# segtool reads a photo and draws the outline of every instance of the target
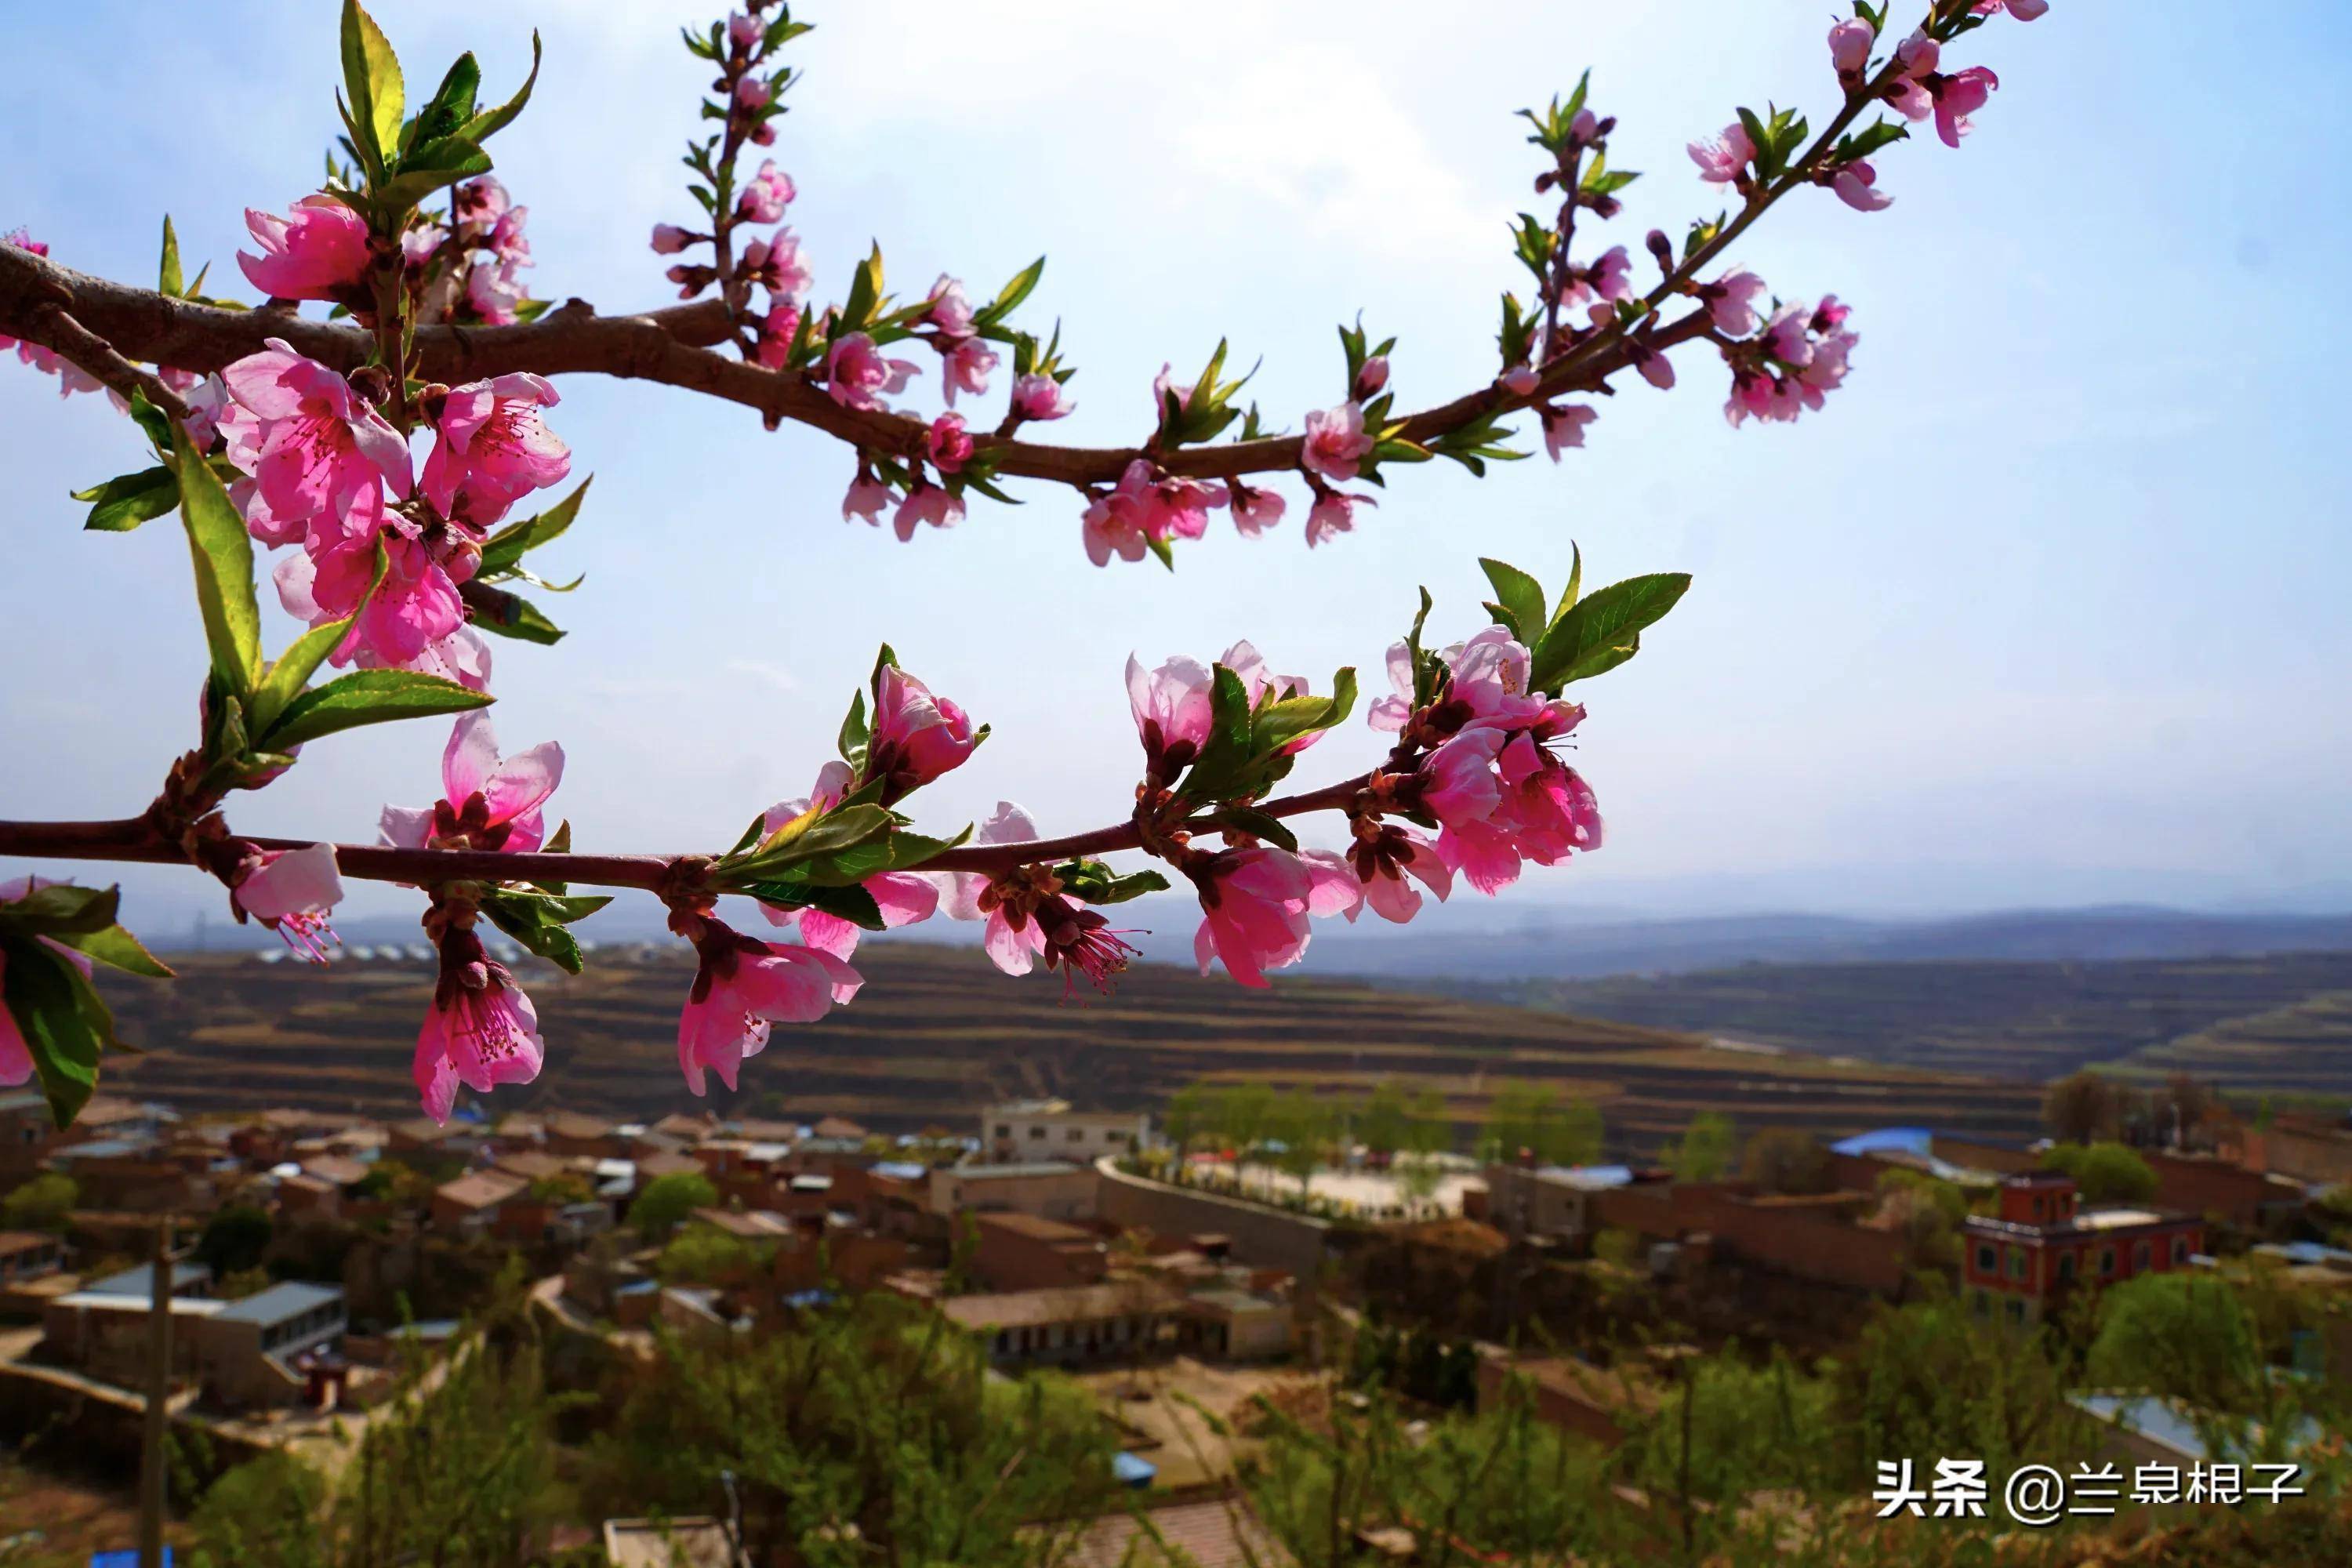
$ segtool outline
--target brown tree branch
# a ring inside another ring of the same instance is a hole
[[[337,864],[344,877],[427,886],[457,881],[558,882],[657,890],[677,861],[717,856],[599,855],[400,848],[379,845],[336,845]],[[0,857],[165,864],[186,862],[186,850],[143,816],[112,821],[63,822],[0,821]],[[1140,834],[1131,821],[1064,837],[999,844],[965,846],[924,863],[920,870],[999,875],[1020,867],[1141,848]],[[1285,817],[1344,807],[1372,778],[1368,773],[1321,788],[1268,801],[1256,808],[1267,816]],[[232,835],[233,839],[268,850],[302,849],[314,840]],[[1195,834],[1223,831],[1213,819],[1202,815],[1186,825]]]

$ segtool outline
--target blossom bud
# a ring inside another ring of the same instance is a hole
[[[667,224],[656,224],[652,230],[651,247],[656,254],[676,254],[681,252],[697,237],[691,232],[677,226]]]
[[[1389,374],[1389,365],[1385,355],[1373,355],[1365,360],[1359,370],[1355,385],[1354,395],[1358,401],[1367,400],[1378,395],[1386,385]]]

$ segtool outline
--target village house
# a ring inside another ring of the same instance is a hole
[[[0,1232],[0,1288],[57,1273],[63,1266],[63,1247],[58,1237],[44,1233],[22,1232]]]
[[[2122,1206],[2080,1209],[2075,1181],[2059,1173],[2035,1173],[2007,1177],[2000,1185],[1997,1215],[1969,1215],[1962,1226],[1964,1296],[1981,1317],[1999,1313],[2016,1324],[2041,1321],[2051,1305],[2076,1289],[2097,1289],[2143,1274],[2188,1268],[2202,1246],[2202,1221],[2195,1216],[2153,1208]]]
[[[1010,1101],[988,1107],[980,1117],[981,1148],[992,1163],[1061,1161],[1089,1164],[1105,1156],[1126,1156],[1142,1146],[1148,1136],[1149,1118],[1140,1112],[1079,1112],[1065,1100],[1049,1098]]]
[[[992,1290],[1003,1292],[1076,1287],[1101,1283],[1108,1276],[1108,1248],[1101,1236],[1080,1226],[1021,1212],[985,1212],[972,1216],[977,1238],[971,1263],[972,1274]]]
[[[475,1171],[436,1186],[430,1200],[429,1223],[435,1230],[462,1237],[478,1237],[499,1232],[501,1213],[509,1205],[523,1200],[530,1185],[528,1179],[500,1170]]]
[[[34,1089],[0,1089],[0,1188],[11,1187],[37,1172],[55,1139],[54,1121],[45,1096]]]
[[[545,1152],[558,1156],[621,1157],[627,1153],[627,1143],[613,1123],[603,1119],[568,1111],[557,1111],[543,1118]]]
[[[341,1288],[286,1280],[236,1301],[194,1294],[173,1294],[167,1304],[173,1319],[173,1372],[199,1382],[207,1396],[233,1407],[283,1406],[303,1399],[310,1381],[293,1363],[307,1352],[331,1351],[347,1326]],[[150,1299],[143,1291],[91,1289],[57,1298],[44,1308],[42,1349],[47,1357],[105,1381],[134,1386],[148,1372]]]
[[[966,1163],[933,1169],[929,1173],[929,1205],[936,1215],[953,1216],[961,1210],[1020,1212],[1064,1221],[1091,1220],[1097,1213],[1100,1176],[1096,1170],[1059,1160],[1020,1163],[991,1164]]]
[[[1130,1279],[1066,1289],[950,1297],[937,1303],[938,1310],[951,1322],[979,1337],[992,1363],[1008,1365],[1037,1364],[1072,1366],[1111,1359],[1128,1359],[1155,1353],[1164,1347],[1183,1308],[1183,1298],[1156,1282]]]

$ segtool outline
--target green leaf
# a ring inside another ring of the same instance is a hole
[[[866,713],[865,693],[861,690],[853,694],[853,700],[837,732],[837,749],[843,760],[855,765],[863,756],[870,738],[870,731]]]
[[[795,870],[793,879],[819,885],[848,885],[878,874],[913,869],[969,841],[972,829],[969,825],[951,839],[941,839],[900,829],[805,860]]]
[[[508,525],[490,536],[483,545],[479,568],[481,573],[493,573],[512,567],[527,552],[550,542],[570,529],[593,478],[593,473],[562,500],[542,512]]]
[[[476,100],[480,80],[479,66],[469,51],[455,60],[431,99],[404,132],[404,149],[426,145],[440,139],[455,135],[476,112]]]
[[[134,387],[130,400],[129,416],[147,437],[159,454],[168,455],[173,449],[173,421],[145,397],[143,390]]]
[[[1597,675],[1629,659],[1638,651],[1640,632],[1670,612],[1690,584],[1687,574],[1657,574],[1625,580],[1594,591],[1565,614],[1549,630],[1535,649],[1529,680],[1533,689],[1554,692],[1568,682]]]
[[[1755,159],[1759,175],[1768,180],[1775,176],[1779,171],[1775,165],[1774,138],[1762,121],[1751,110],[1743,107],[1737,110],[1737,115],[1755,152]]]
[[[1228,804],[1220,806],[1215,814],[1215,820],[1240,832],[1294,852],[1298,848],[1297,836],[1281,821],[1262,811],[1240,805]]]
[[[62,939],[68,935],[94,933],[116,923],[120,897],[118,888],[99,889],[55,883],[31,889],[22,899],[0,905],[0,916],[30,934]]]
[[[350,102],[353,127],[359,133],[362,153],[373,159],[373,173],[387,167],[386,151],[396,146],[404,108],[404,87],[399,61],[383,31],[356,0],[345,0],[341,26],[341,47],[345,90]]]
[[[532,65],[526,81],[513,97],[497,109],[471,116],[456,133],[466,140],[478,144],[513,121],[521,111],[530,98],[541,66],[541,46],[538,32],[534,29],[532,37]]]
[[[228,691],[241,698],[251,693],[260,668],[259,615],[255,593],[251,536],[217,476],[193,447],[184,428],[174,423],[171,432],[183,517],[191,547],[199,605],[214,670]]]
[[[747,856],[721,862],[720,870],[731,877],[764,878],[775,871],[849,849],[890,833],[898,819],[879,805],[866,804],[840,806],[828,813],[807,812],[779,828]]]
[[[498,927],[528,950],[576,974],[583,965],[578,942],[564,927],[608,905],[610,896],[570,897],[522,889],[497,888],[483,894],[481,907]]]
[[[159,264],[159,292],[176,297],[185,292],[179,245],[171,217],[166,214],[163,220],[161,254]]]
[[[472,613],[471,620],[478,629],[497,635],[551,646],[567,635],[530,602],[511,593],[474,579],[461,585],[460,595]]]
[[[173,971],[148,952],[133,934],[117,923],[94,931],[75,933],[52,938],[90,958],[124,972],[152,978],[173,978]]]
[[[758,880],[733,889],[781,909],[813,908],[848,921],[866,930],[886,930],[885,919],[874,896],[855,883],[838,886],[823,885],[797,879]]]
[[[1032,292],[1041,279],[1046,258],[1042,256],[1006,284],[993,301],[975,313],[975,323],[982,326],[994,324],[1015,310]]]
[[[1579,602],[1580,595],[1581,565],[1580,545],[1571,541],[1572,561],[1570,576],[1552,616],[1553,623],[1565,615]]]
[[[1522,644],[1530,640],[1547,625],[1545,593],[1537,579],[1511,565],[1492,558],[1481,558],[1479,563],[1494,588],[1501,613],[1498,618]]]
[[[399,669],[357,670],[301,692],[288,703],[274,726],[256,744],[278,752],[350,728],[411,718],[461,712],[486,706],[494,700],[488,695],[437,677]]]
[[[873,245],[868,258],[858,266],[838,324],[838,332],[859,331],[866,326],[878,304],[884,284],[884,266],[882,255],[877,243]]]
[[[29,1054],[57,1127],[68,1127],[95,1090],[101,1055],[115,1044],[110,1013],[77,967],[40,942],[0,926],[0,995]]]
[[[490,172],[494,163],[477,142],[455,134],[421,147],[403,161],[399,173],[387,177],[377,191],[383,204],[395,212],[404,211],[446,186]]]
[[[122,475],[89,489],[72,493],[72,499],[94,503],[83,527],[91,531],[126,531],[177,508],[181,502],[176,477],[169,468],[159,465],[132,474]]]
[[[1251,756],[1253,713],[1245,687],[1234,670],[1220,663],[1213,668],[1210,732],[1200,755],[1186,773],[1180,795],[1192,800],[1209,800],[1225,793],[1238,781]]]
[[[1088,859],[1066,861],[1054,868],[1054,874],[1069,894],[1090,905],[1118,904],[1149,893],[1166,891],[1171,885],[1165,876],[1153,868],[1122,875],[1114,874],[1103,862]]]

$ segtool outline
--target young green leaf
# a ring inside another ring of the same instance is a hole
[[[70,933],[51,938],[91,959],[127,973],[152,978],[173,978],[174,972],[147,951],[133,934],[119,924],[111,924],[94,931]]]
[[[435,94],[404,130],[403,151],[425,145],[445,137],[455,135],[476,112],[476,100],[480,80],[479,66],[472,53],[463,53],[448,70]]]
[[[180,248],[171,217],[167,213],[163,220],[158,289],[161,293],[176,297],[185,293]]]
[[[184,429],[175,423],[171,431],[183,518],[192,552],[198,601],[214,670],[228,691],[244,698],[252,691],[260,669],[259,616],[253,577],[252,541],[244,521],[217,476],[193,446]]]
[[[1214,816],[1217,821],[1239,832],[1294,852],[1298,848],[1296,835],[1281,820],[1252,807],[1232,804],[1220,805]]]
[[[90,531],[126,531],[177,508],[180,502],[177,480],[171,468],[160,465],[134,473],[119,476],[95,487],[72,493],[72,499],[94,503],[83,527]]]
[[[476,579],[461,585],[460,595],[472,613],[472,623],[478,630],[544,645],[553,645],[566,635],[529,600]]]
[[[281,752],[344,729],[411,718],[458,713],[488,705],[494,699],[452,681],[418,672],[394,669],[356,670],[301,692],[287,704],[273,726],[256,742],[262,748]]]
[[[1632,658],[1638,650],[1641,631],[1670,612],[1691,583],[1687,574],[1656,574],[1613,583],[1589,595],[1556,622],[1535,648],[1529,679],[1531,688],[1550,692],[1570,682],[1603,673]]]
[[[484,542],[478,573],[490,574],[512,567],[528,552],[551,542],[571,528],[594,476],[591,475],[553,506],[538,514],[505,526]]]
[[[37,941],[0,926],[0,997],[29,1056],[58,1128],[69,1126],[94,1091],[101,1056],[115,1044],[110,1013],[77,967]]]
[[[353,128],[359,132],[361,153],[372,161],[372,173],[388,168],[388,153],[396,148],[404,109],[404,88],[399,61],[383,31],[356,0],[345,0],[341,28],[341,52]]]
[[[1524,572],[1498,560],[1481,558],[1479,563],[1495,590],[1502,624],[1509,627],[1515,638],[1524,643],[1539,634],[1539,629],[1546,626],[1545,595],[1538,581]]]
[[[498,109],[473,115],[456,132],[466,140],[478,144],[513,121],[521,111],[530,98],[541,66],[541,46],[539,33],[534,29],[532,37],[532,64],[526,81],[514,96]]]
[[[24,897],[0,905],[0,920],[32,934],[61,940],[69,935],[94,933],[116,923],[120,900],[119,888],[89,888],[71,884],[53,883],[28,889]]]

